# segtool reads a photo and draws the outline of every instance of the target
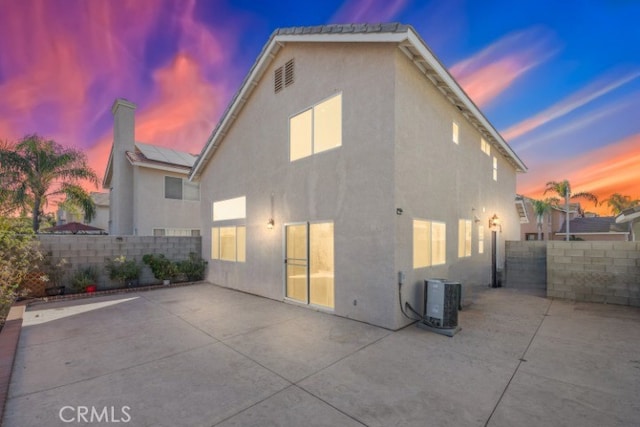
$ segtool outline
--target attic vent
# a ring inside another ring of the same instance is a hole
[[[274,79],[274,87],[275,93],[278,93],[283,87],[283,67],[280,67],[275,70]]]
[[[285,65],[285,75],[284,79],[285,83],[285,87],[287,87],[292,84],[293,84],[294,80],[294,59],[290,59]]]

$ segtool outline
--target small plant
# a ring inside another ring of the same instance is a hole
[[[87,286],[91,285],[95,285],[97,281],[98,273],[97,269],[93,266],[90,266],[76,270],[72,276],[71,281],[73,289],[77,292],[84,292],[87,290]]]
[[[175,277],[179,273],[177,265],[162,254],[158,255],[154,254],[147,254],[143,256],[143,262],[149,266],[155,278],[159,280],[169,280]]]
[[[177,263],[179,272],[185,275],[188,281],[199,281],[204,279],[205,270],[207,264],[205,260],[201,258],[197,253],[191,252],[188,260],[180,261]]]
[[[70,266],[67,260],[63,258],[56,262],[52,258],[51,253],[47,253],[42,264],[42,269],[44,273],[41,278],[46,284],[46,291],[47,295],[62,295],[65,291],[65,286],[63,282],[68,273],[68,268]]]
[[[132,281],[138,280],[141,270],[140,266],[134,259],[128,260],[122,255],[112,260],[108,260],[106,266],[110,279],[119,281],[124,285]]]

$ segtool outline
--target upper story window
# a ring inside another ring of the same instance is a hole
[[[186,200],[197,201],[200,199],[199,184],[177,177],[165,176],[164,194],[166,199]]]
[[[491,151],[491,147],[489,143],[483,138],[481,138],[481,151],[487,155],[488,156],[489,156]]]
[[[340,93],[290,118],[289,122],[290,138],[290,161],[294,161],[317,153],[341,146],[342,142],[342,98]]]
[[[471,256],[472,226],[471,220],[463,219],[459,219],[458,246],[458,257],[460,258],[467,257]]]
[[[459,144],[459,127],[457,123],[456,122],[452,122],[452,141],[457,144]]]
[[[496,181],[497,181],[497,157],[494,156],[493,159],[493,180]]]

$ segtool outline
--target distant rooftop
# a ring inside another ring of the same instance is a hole
[[[626,232],[627,230],[615,223],[615,217],[590,217],[586,218],[575,218],[570,221],[570,234],[600,233],[617,232]],[[562,234],[566,232],[566,222],[565,222],[558,233]]]

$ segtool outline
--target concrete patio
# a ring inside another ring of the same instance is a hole
[[[460,313],[461,332],[451,339],[411,326],[396,332],[203,283],[194,286],[31,306],[25,314],[3,422],[4,427],[84,425],[111,425],[115,421],[134,426],[596,426],[635,426],[640,424],[640,309],[620,306],[554,301],[507,289],[488,289],[477,294],[475,304]],[[102,415],[102,422],[84,423],[80,415],[87,407]]]

